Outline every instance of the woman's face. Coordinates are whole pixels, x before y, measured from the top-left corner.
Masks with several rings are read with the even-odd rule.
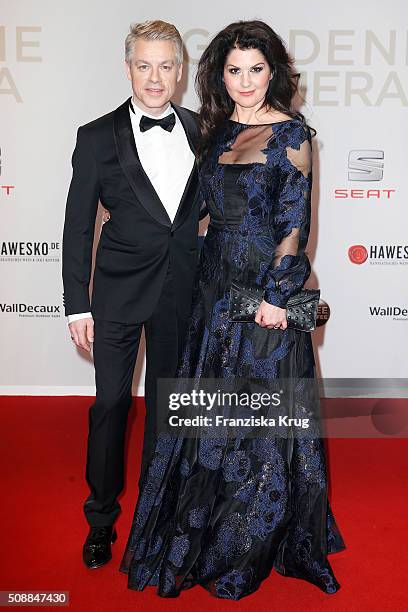
[[[224,67],[223,76],[227,92],[235,103],[243,107],[248,108],[254,107],[262,103],[265,97],[269,84],[271,76],[271,69],[265,57],[261,51],[257,49],[248,49],[242,50],[235,47],[228,55]]]

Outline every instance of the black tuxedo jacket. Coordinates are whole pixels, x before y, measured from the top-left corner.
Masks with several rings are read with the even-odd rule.
[[[178,314],[187,317],[190,309],[192,285],[197,263],[197,242],[199,211],[201,204],[197,163],[195,161],[173,224],[140,162],[134,139],[127,100],[114,111],[79,128],[76,146],[72,157],[73,173],[67,201],[63,240],[63,274],[65,315],[91,311],[95,318],[126,323],[143,322],[150,317],[158,300],[169,264],[174,275]],[[98,200],[111,212],[111,219],[103,225],[96,256],[91,305],[89,298],[89,285],[91,272],[93,239]],[[191,150],[195,151],[199,134],[195,112],[172,104],[183,125]]]

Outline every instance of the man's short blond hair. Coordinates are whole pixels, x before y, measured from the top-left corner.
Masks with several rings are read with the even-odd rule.
[[[130,31],[125,40],[125,58],[128,63],[131,63],[132,56],[135,42],[139,39],[150,40],[172,40],[175,46],[177,64],[183,63],[183,43],[180,33],[174,25],[160,20],[152,20],[141,23],[135,23],[130,26]]]

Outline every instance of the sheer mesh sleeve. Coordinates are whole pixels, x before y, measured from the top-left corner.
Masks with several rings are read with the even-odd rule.
[[[202,198],[199,199],[201,200],[199,204],[200,205],[199,212],[199,221],[200,221],[206,217],[209,213],[206,203]]]
[[[311,269],[309,260],[304,250],[308,240],[310,225],[312,177],[312,160],[311,137],[309,128],[301,125],[289,136],[289,143],[286,147],[280,159],[280,181],[276,205],[273,217],[273,228],[277,245],[267,272],[264,299],[269,303],[284,308],[289,298],[300,290],[309,276]]]

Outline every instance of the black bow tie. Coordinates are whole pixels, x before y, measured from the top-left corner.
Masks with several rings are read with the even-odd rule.
[[[143,115],[140,120],[140,131],[144,132],[150,129],[155,126],[159,126],[165,130],[171,132],[175,124],[175,117],[174,112],[160,119],[154,119],[150,117]]]

